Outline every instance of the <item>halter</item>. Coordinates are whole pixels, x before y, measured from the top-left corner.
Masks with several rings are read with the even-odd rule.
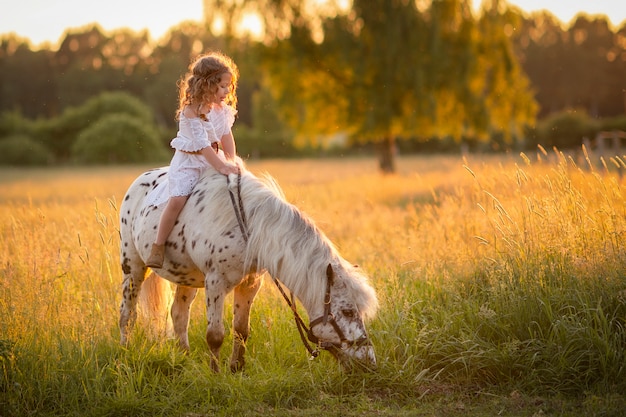
[[[334,316],[330,310],[331,306],[331,289],[334,279],[334,273],[331,265],[329,264],[326,271],[327,280],[324,301],[324,310],[323,315],[311,321],[308,327],[298,312],[294,295],[291,290],[289,298],[280,282],[276,277],[272,276],[273,281],[293,313],[295,322],[302,341],[305,347],[311,356],[311,360],[319,355],[320,349],[336,351],[354,346],[369,346],[371,344],[366,335],[353,341],[347,339],[336,321]],[[241,168],[238,166],[237,187],[237,203],[235,197],[229,186],[228,189],[232,205],[244,240],[246,244],[248,243],[249,235],[241,194]],[[325,324],[329,324],[333,327],[340,341],[336,342],[321,341],[318,337],[313,334],[312,329],[320,323]],[[230,186],[230,179],[226,175],[227,183]],[[309,342],[313,344],[316,348],[312,347]]]

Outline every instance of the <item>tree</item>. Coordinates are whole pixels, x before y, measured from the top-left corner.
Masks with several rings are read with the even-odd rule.
[[[12,35],[0,40],[0,110],[18,111],[25,116],[33,118],[40,116],[52,116],[57,109],[54,104],[57,88],[51,61],[52,52],[46,50],[32,51],[27,41]]]
[[[327,135],[343,132],[349,134],[355,141],[381,141],[381,169],[386,172],[394,171],[393,154],[394,140],[405,128],[406,115],[416,116],[414,105],[417,100],[413,86],[422,86],[423,78],[418,64],[420,36],[411,36],[422,27],[414,2],[379,0],[373,1],[355,0],[351,12],[335,6],[325,10],[315,9],[314,2],[266,1],[246,2],[255,6],[264,19],[268,42],[262,53],[264,74],[285,119],[298,134],[298,140],[316,143]],[[416,117],[411,117],[409,123],[414,126]],[[218,1],[216,5],[223,5],[228,2]]]
[[[598,117],[605,112],[602,104],[608,102],[607,98],[612,93],[610,84],[597,82],[598,78],[606,80],[610,78],[611,67],[615,65],[608,58],[614,42],[614,36],[606,19],[597,18],[591,19],[583,15],[577,18],[569,30],[571,43],[570,48],[574,50],[570,53],[572,65],[564,76],[570,78],[568,84],[579,87],[571,89],[575,94],[570,107],[583,106],[591,117]]]
[[[555,147],[561,150],[566,149],[580,148],[583,138],[593,138],[597,132],[599,127],[598,123],[587,115],[584,111],[578,111],[574,110],[555,113],[544,119],[538,125],[538,143],[549,149]]]
[[[592,117],[608,117],[624,114],[625,109],[626,71],[626,24],[616,31],[611,30],[606,17],[579,15],[568,28],[546,11],[521,20],[519,28],[511,38],[523,69],[527,74],[536,93],[536,99],[540,106],[538,117],[543,119],[553,113],[579,108],[584,109]]]
[[[24,166],[45,165],[51,162],[53,158],[50,152],[47,148],[37,141],[28,136],[19,134],[0,139],[0,165],[19,166]]]
[[[521,62],[525,72],[532,81],[536,99],[541,105],[538,116],[540,118],[552,112],[557,111],[565,106],[567,91],[563,87],[561,80],[563,73],[567,68],[564,60],[565,46],[565,36],[559,22],[554,16],[546,12],[532,15],[529,20],[522,20],[520,28],[512,38],[516,49],[516,54]]]
[[[474,116],[480,119],[484,118],[485,125],[481,122],[472,124],[477,128],[487,127],[482,132],[486,140],[495,136],[502,136],[507,143],[523,140],[524,128],[534,124],[538,109],[529,80],[523,71],[514,53],[510,37],[513,29],[521,24],[519,16],[507,9],[502,7],[504,3],[499,0],[490,0],[490,2],[485,2],[483,12],[478,22],[478,28],[481,35],[476,40],[477,47],[475,72],[467,80],[470,85],[480,85],[479,89],[474,91],[471,101],[480,103],[480,111]]]
[[[285,118],[301,138],[317,141],[326,134],[345,132],[354,140],[379,143],[380,167],[383,172],[394,172],[395,140],[416,137],[451,137],[458,141],[465,139],[487,140],[496,134],[512,140],[520,137],[524,125],[534,122],[535,106],[527,79],[520,70],[504,28],[512,18],[500,2],[495,0],[488,3],[482,17],[478,22],[473,18],[469,0],[434,0],[427,9],[419,10],[415,1],[389,0],[353,0],[351,9],[335,7],[324,15],[317,14],[312,2],[296,2],[285,0],[243,1],[248,8],[255,4],[264,18],[266,30],[274,36],[266,39],[263,57],[264,73]],[[236,2],[215,0],[214,6],[228,10]]]
[[[112,164],[162,161],[166,159],[168,153],[158,139],[158,133],[155,128],[139,118],[125,113],[113,113],[104,116],[81,132],[71,147],[73,157],[77,162],[86,163],[97,163]]]
[[[146,72],[146,67],[149,63],[149,56],[152,49],[149,43],[149,38],[147,32],[136,33],[128,29],[120,29],[107,34],[103,32],[99,26],[95,25],[76,32],[68,32],[54,58],[55,68],[58,78],[58,89],[62,91],[61,100],[62,107],[79,105],[94,94],[104,91],[118,91],[122,90],[140,97],[144,87]]]
[[[65,161],[69,158],[72,145],[80,133],[107,115],[116,114],[123,114],[132,117],[150,128],[155,129],[151,110],[146,104],[130,94],[122,92],[107,92],[91,98],[79,106],[66,108],[60,116],[43,121],[39,126],[39,131],[37,136],[42,138],[43,143],[53,152],[58,161]]]

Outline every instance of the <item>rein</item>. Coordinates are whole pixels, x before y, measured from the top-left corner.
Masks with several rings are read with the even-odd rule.
[[[353,346],[360,346],[368,344],[367,338],[351,341],[347,340],[343,332],[336,322],[334,316],[330,311],[331,295],[331,288],[334,278],[334,273],[330,264],[327,266],[327,284],[324,299],[324,314],[320,317],[310,322],[308,327],[297,310],[295,298],[290,290],[291,299],[287,295],[280,282],[277,278],[272,276],[272,279],[279,291],[294,314],[294,319],[303,344],[313,359],[319,355],[320,349],[330,350]],[[237,202],[233,192],[230,188],[230,178],[226,176],[230,198],[244,241],[247,245],[249,239],[249,235],[241,193],[241,168],[238,166],[237,183]],[[321,323],[326,324],[330,323],[340,340],[339,343],[320,341],[318,337],[313,334],[312,329],[314,326]],[[312,347],[309,342],[318,347],[316,348]]]
[[[235,212],[238,223],[244,240],[247,245],[248,241],[249,235],[247,228],[246,221],[245,212],[243,208],[243,204],[241,194],[241,167],[238,166],[237,183],[238,206],[235,201],[235,197],[230,187],[230,179],[228,175],[226,177],[228,188],[229,193],[232,205]]]

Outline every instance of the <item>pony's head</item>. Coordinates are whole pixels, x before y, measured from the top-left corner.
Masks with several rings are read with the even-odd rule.
[[[375,314],[378,304],[374,289],[367,283],[367,279],[356,268],[342,261],[328,265],[326,270],[327,282],[323,305],[315,309],[315,316],[311,316],[310,329],[310,337],[336,357],[344,367],[351,368],[355,365],[369,369],[375,367],[376,360],[373,346],[369,338],[363,321]]]

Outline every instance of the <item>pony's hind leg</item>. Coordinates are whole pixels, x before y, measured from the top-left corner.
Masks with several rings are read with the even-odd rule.
[[[119,324],[121,336],[120,341],[123,346],[128,345],[128,339],[137,318],[137,305],[139,293],[143,282],[146,270],[145,266],[141,264],[131,264],[129,259],[125,258],[122,263],[122,268],[124,273],[123,277],[122,292],[122,299],[120,307],[120,315]]]
[[[173,304],[172,303],[171,314],[174,331],[178,339],[180,348],[185,351],[189,351],[190,348],[188,334],[188,329],[191,306],[197,294],[197,289],[189,287],[177,286]]]
[[[230,366],[232,372],[237,372],[243,370],[245,363],[245,357],[246,343],[249,333],[250,326],[249,323],[250,312],[253,301],[262,285],[262,278],[255,273],[247,276],[242,283],[235,288],[234,293],[234,301],[233,308],[234,312],[233,323],[234,335],[232,357],[231,355]]]

